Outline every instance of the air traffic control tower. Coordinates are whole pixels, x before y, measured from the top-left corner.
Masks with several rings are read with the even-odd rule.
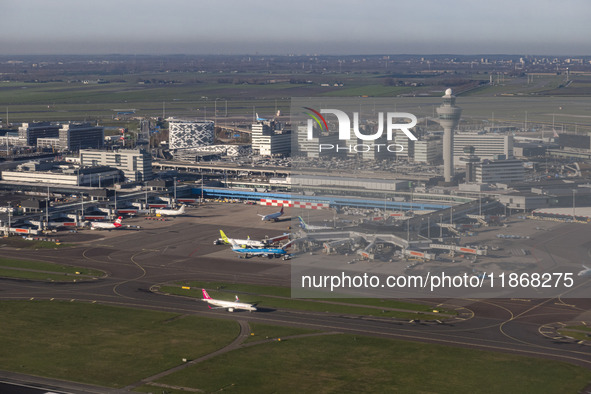
[[[462,109],[454,105],[456,98],[452,93],[452,89],[447,88],[443,97],[443,104],[437,108],[438,120],[439,124],[444,128],[443,145],[444,179],[446,184],[451,184],[454,173],[453,146],[453,136],[454,130],[458,125]]]

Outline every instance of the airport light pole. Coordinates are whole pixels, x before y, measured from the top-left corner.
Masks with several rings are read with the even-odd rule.
[[[173,184],[174,195],[173,208],[176,204],[176,181],[177,183],[176,179],[178,178],[174,177],[173,178],[174,186]]]
[[[49,203],[49,185],[47,188],[46,211],[46,226],[45,224],[46,229],[48,228],[49,224],[49,214],[48,216],[49,210],[48,211]]]
[[[572,213],[573,219],[574,221],[576,217],[575,212],[575,199],[576,189],[574,189],[572,190],[573,194],[573,211]]]
[[[407,219],[407,241],[410,241],[410,219],[411,218]]]
[[[483,194],[479,193],[479,216],[482,216],[482,195]]]
[[[424,216],[423,218],[422,216],[420,222],[419,227],[417,232],[417,236],[421,237],[420,236],[420,235],[422,228],[424,220]]]
[[[410,208],[412,212],[413,210],[414,192],[413,183],[411,182],[409,182],[409,186],[411,194],[410,197]]]
[[[11,201],[8,201],[8,226],[7,235],[11,234],[10,233],[11,222],[12,210],[11,205]]]

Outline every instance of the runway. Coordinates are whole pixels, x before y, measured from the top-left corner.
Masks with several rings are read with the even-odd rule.
[[[591,345],[557,336],[548,327],[555,323],[590,321],[591,299],[569,299],[567,294],[561,299],[503,299],[473,300],[461,299],[421,300],[432,305],[445,304],[447,308],[457,308],[461,313],[454,319],[440,324],[426,321],[410,322],[391,319],[352,315],[290,310],[263,310],[254,313],[242,312],[229,313],[223,310],[209,310],[206,304],[189,298],[163,295],[151,290],[154,286],[165,282],[188,280],[213,281],[290,286],[290,263],[279,259],[252,258],[247,260],[240,259],[226,246],[216,246],[211,243],[219,234],[220,224],[207,219],[191,216],[147,225],[140,231],[125,230],[101,233],[70,248],[37,251],[2,248],[3,257],[48,261],[104,270],[108,276],[97,281],[62,284],[0,279],[0,300],[22,300],[35,299],[92,302],[136,308],[142,308],[228,319],[242,320],[396,339],[416,341],[541,357],[563,361],[591,368]],[[237,218],[222,226],[225,232],[235,237],[258,237],[278,235],[285,230],[286,222],[261,224],[249,218]],[[143,224],[142,219],[137,218],[130,222]]]

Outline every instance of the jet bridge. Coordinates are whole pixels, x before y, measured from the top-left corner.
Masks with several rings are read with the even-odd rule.
[[[486,219],[486,216],[482,215],[466,214],[466,218],[467,217],[471,219],[477,220],[478,223],[485,227],[489,226],[489,224]]]
[[[438,244],[430,244],[430,249],[443,249],[455,252],[471,254],[478,255],[487,255],[487,249],[483,249],[466,247],[456,245]]]
[[[439,226],[443,228],[446,228],[453,233],[457,235],[461,235],[461,233],[457,228],[455,224],[445,223],[438,223]]]

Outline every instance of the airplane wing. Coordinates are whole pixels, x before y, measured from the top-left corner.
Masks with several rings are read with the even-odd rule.
[[[284,240],[289,238],[289,234],[287,233],[285,233],[282,235],[270,238],[266,241],[269,243],[272,243]]]
[[[228,239],[228,240],[232,246],[233,249],[237,249],[241,248],[240,245],[237,244],[234,239]]]

